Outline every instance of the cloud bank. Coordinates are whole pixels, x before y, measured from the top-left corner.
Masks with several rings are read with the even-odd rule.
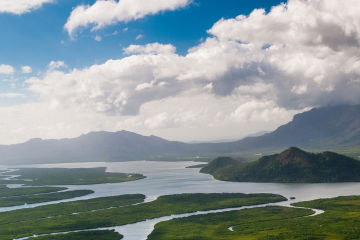
[[[286,3],[274,7],[268,12],[256,10],[246,17],[241,15],[231,19],[221,19],[208,30],[209,35],[203,42],[192,48],[184,55],[177,54],[175,46],[159,43],[153,43],[145,45],[131,45],[123,50],[126,56],[120,59],[111,59],[101,64],[91,66],[81,69],[71,69],[62,62],[52,62],[43,76],[27,79],[28,90],[40,97],[38,103],[0,109],[4,121],[11,125],[0,126],[0,133],[13,142],[29,137],[72,137],[88,131],[125,129],[145,134],[154,134],[171,139],[184,140],[206,140],[220,138],[236,138],[262,130],[270,130],[290,120],[293,114],[316,106],[322,106],[331,104],[360,103],[360,3],[356,0],[339,1],[335,0],[291,0]]]
[[[92,30],[97,30],[106,26],[120,22],[127,22],[143,18],[148,15],[153,15],[165,11],[172,11],[184,7],[189,4],[192,0],[145,0],[147,1],[139,0],[121,0],[117,1],[113,0],[98,0],[92,5],[81,5],[75,8],[71,13],[64,27],[68,34],[72,35],[77,28],[84,27],[93,26]]]
[[[0,3],[0,13],[8,13],[20,15],[26,13],[27,13],[33,10],[40,8],[43,4],[48,3],[54,2],[54,0],[1,0]]]
[[[263,101],[270,101],[285,109],[299,109],[322,105],[360,102],[360,23],[360,3],[356,0],[341,2],[334,0],[291,0],[287,3],[273,7],[269,13],[261,9],[253,11],[249,16],[241,16],[231,19],[221,19],[207,32],[211,35],[202,43],[189,50],[185,56],[177,55],[174,46],[155,43],[142,46],[132,45],[123,50],[131,56],[116,60],[110,60],[100,65],[95,65],[85,69],[76,69],[70,72],[50,71],[41,79],[31,81],[30,89],[61,104],[78,105],[94,111],[110,114],[131,115],[138,114],[140,107],[145,103],[177,95],[190,89],[202,89],[217,97],[234,96],[239,95]],[[110,2],[100,4],[126,4],[126,1]]]

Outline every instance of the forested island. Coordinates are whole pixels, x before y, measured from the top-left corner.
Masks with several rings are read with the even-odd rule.
[[[241,162],[228,157],[221,157],[217,158],[201,169],[201,173],[209,173],[219,180],[243,182],[265,182],[298,183],[315,183],[346,182],[356,182],[360,181],[360,162],[349,157],[329,151],[321,153],[310,153],[295,147],[292,147],[280,153],[262,157],[256,161],[252,162]]]

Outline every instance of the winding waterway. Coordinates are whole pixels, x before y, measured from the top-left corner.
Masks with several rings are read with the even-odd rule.
[[[55,167],[68,168],[106,167],[108,172],[139,173],[144,174],[147,178],[141,180],[130,182],[110,184],[104,184],[80,186],[67,186],[70,190],[85,189],[89,189],[94,191],[94,193],[83,197],[60,201],[37,204],[32,204],[12,207],[0,208],[0,212],[62,202],[79,200],[99,197],[138,193],[146,195],[146,201],[151,201],[162,195],[186,193],[231,193],[235,192],[244,193],[273,193],[282,195],[288,198],[295,197],[295,199],[287,202],[278,203],[278,205],[287,206],[291,203],[301,201],[350,195],[360,195],[360,183],[343,183],[321,184],[287,184],[265,183],[244,183],[224,182],[215,180],[212,176],[199,173],[199,169],[187,168],[185,167],[199,163],[191,162],[158,162],[136,161],[134,162],[104,163],[80,163],[16,166],[17,168],[26,167],[32,167],[51,168]],[[145,240],[147,235],[153,230],[154,225],[158,222],[180,217],[184,217],[196,214],[203,214],[222,211],[228,211],[234,209],[224,209],[221,210],[184,214],[159,218],[137,223],[111,228],[124,235],[124,240]],[[10,166],[0,166],[0,171],[11,168]],[[317,211],[316,215],[323,212]],[[19,187],[18,185],[8,187]]]

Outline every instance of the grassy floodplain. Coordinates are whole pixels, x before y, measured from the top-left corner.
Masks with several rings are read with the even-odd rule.
[[[137,205],[117,207],[95,211],[86,212],[79,214],[60,215],[49,218],[36,218],[32,217],[31,221],[23,221],[19,225],[19,217],[26,211],[26,216],[31,216],[32,211],[36,211],[38,215],[44,215],[48,214],[47,209],[42,207],[33,209],[19,210],[10,219],[8,214],[14,214],[10,212],[0,214],[0,239],[4,240],[42,234],[71,231],[93,229],[104,227],[118,226],[169,215],[209,210],[237,207],[267,203],[277,202],[286,200],[287,199],[279,195],[267,194],[235,194],[186,194],[163,196],[152,202]]]
[[[70,169],[64,168],[25,168],[12,172],[12,174],[21,176],[8,181],[11,183],[19,183],[31,186],[56,185],[88,185],[92,184],[113,183],[117,183],[138,180],[146,177],[141,174],[113,173],[106,172],[106,167],[101,167],[99,168],[74,168]],[[32,181],[25,181],[22,179],[29,179]],[[4,181],[2,179],[2,184]]]
[[[117,183],[137,180],[145,178],[145,176],[138,174],[116,173],[110,173],[106,172],[106,168],[71,169],[63,168],[55,168],[51,169],[47,168],[23,168],[11,172],[10,174],[17,176],[8,180],[4,179],[0,179],[0,184],[22,184],[30,187],[14,188],[8,188],[4,185],[0,185],[0,207],[7,207],[28,204],[40,203],[74,198],[83,196],[93,193],[93,191],[89,190],[62,191],[67,189],[66,188],[60,187],[51,187],[51,185],[83,185],[107,183]]]
[[[249,209],[229,212],[195,216],[163,222],[156,225],[154,230],[148,238],[150,240],[227,240],[265,240],[269,239],[276,240],[283,240],[287,239],[300,240],[341,240],[360,239],[360,196],[353,196],[349,197],[341,197],[330,199],[323,199],[293,204],[300,207],[306,207],[325,210],[325,213],[316,216],[306,217],[313,212],[307,209],[300,209],[284,207],[270,207]]]
[[[0,199],[0,207],[19,206],[17,205],[31,204],[62,200],[66,199],[70,199],[83,196],[94,193],[92,190],[73,190],[75,191],[70,191],[58,192],[42,194],[36,194],[20,196],[1,198]]]
[[[1,186],[0,184],[0,198],[8,197],[12,197],[37,194],[51,193],[65,190],[68,188],[60,187],[36,187],[16,188],[9,188],[5,186]]]
[[[100,231],[90,231],[78,232],[65,234],[46,236],[30,238],[28,239],[30,240],[119,240],[123,238],[124,237],[120,234],[119,234],[114,231],[107,230],[102,231],[98,230]]]
[[[0,213],[0,230],[2,226],[7,224],[31,221],[42,219],[50,217],[71,215],[75,213],[81,213],[100,210],[103,209],[116,208],[144,202],[145,196],[141,194],[135,194],[133,195],[123,195],[110,197],[98,198],[69,202],[55,204],[42,206],[33,208],[17,210],[6,212]]]

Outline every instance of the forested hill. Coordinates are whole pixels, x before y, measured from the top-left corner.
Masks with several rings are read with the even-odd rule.
[[[223,157],[215,159],[202,169],[201,172],[211,174],[219,180],[245,182],[286,182],[290,183],[333,182],[345,182],[360,181],[360,161],[333,152],[313,153],[306,152],[298,148],[292,147],[279,154],[265,156],[254,162],[244,163]]]

